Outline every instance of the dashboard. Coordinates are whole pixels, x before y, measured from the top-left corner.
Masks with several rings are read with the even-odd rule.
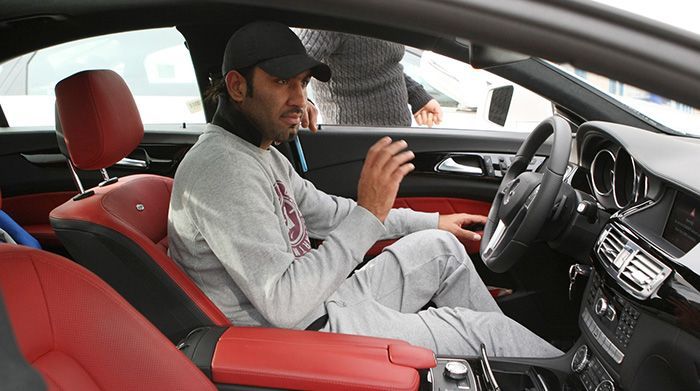
[[[595,243],[591,258],[593,269],[581,307],[579,322],[584,337],[578,346],[571,365],[585,390],[698,390],[700,373],[700,245],[700,178],[696,167],[700,149],[698,140],[662,134],[605,122],[587,122],[580,127],[576,137],[579,166],[586,176],[587,190],[596,199],[599,208],[612,214]]]

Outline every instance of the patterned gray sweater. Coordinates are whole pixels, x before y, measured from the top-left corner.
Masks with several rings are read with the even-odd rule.
[[[168,224],[169,254],[235,325],[268,326],[303,329],[325,312],[324,302],[362,260],[365,253],[377,239],[401,236],[418,230],[438,227],[438,214],[413,212],[409,209],[393,209],[383,225],[374,215],[351,200],[325,194],[297,174],[288,160],[274,148],[263,150],[218,126],[210,124],[177,168],[171,199]],[[309,236],[325,240],[319,248],[311,249]]]
[[[311,56],[329,65],[332,71],[332,79],[326,83],[311,79],[311,85],[314,95],[314,102],[319,107],[324,123],[333,124],[375,126],[410,126],[412,119],[411,112],[416,113],[432,98],[421,85],[406,75],[400,62],[404,54],[405,49],[403,45],[376,39],[331,31],[296,29],[295,30]],[[411,113],[407,108],[410,103]]]

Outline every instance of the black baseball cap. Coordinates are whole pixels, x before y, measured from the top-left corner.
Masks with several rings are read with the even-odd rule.
[[[327,65],[309,56],[305,48],[296,34],[287,26],[278,22],[266,21],[258,21],[246,25],[237,30],[230,38],[225,49],[222,66],[222,75],[226,75],[230,70],[236,70],[252,66],[258,66],[266,72],[276,77],[287,79],[307,70],[311,70],[311,76],[326,83],[331,77],[331,70]]]

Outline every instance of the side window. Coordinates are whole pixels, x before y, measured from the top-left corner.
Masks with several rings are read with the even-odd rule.
[[[333,74],[330,83],[321,83],[312,79],[309,95],[320,110],[320,123],[340,125],[387,126],[421,126],[413,115],[433,99],[438,103],[443,114],[442,123],[433,127],[459,129],[488,129],[529,132],[543,119],[553,114],[553,107],[549,101],[509,81],[485,71],[473,69],[470,65],[435,53],[376,39],[336,32],[316,30],[295,29],[311,55],[331,66]]]
[[[58,45],[23,55],[0,65],[0,103],[11,127],[35,126],[54,126],[54,88],[57,82],[79,71],[91,69],[111,69],[122,76],[133,94],[144,124],[170,124],[205,123],[205,118],[192,62],[181,34],[173,28],[136,31],[95,37]]]
[[[438,128],[500,130],[523,132],[531,132],[540,121],[554,114],[551,102],[528,90],[510,81],[484,70],[474,69],[468,64],[433,52],[407,47],[401,63],[404,67],[404,72],[420,83],[427,92],[440,103],[444,118]],[[411,126],[419,126],[414,119]]]

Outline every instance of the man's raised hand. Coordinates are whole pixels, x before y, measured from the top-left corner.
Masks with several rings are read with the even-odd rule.
[[[414,157],[413,151],[407,150],[407,143],[403,140],[394,142],[388,137],[384,137],[369,148],[360,176],[358,187],[358,204],[373,213],[381,222],[385,220],[394,203],[400,183],[406,175],[415,168],[410,162]]]

